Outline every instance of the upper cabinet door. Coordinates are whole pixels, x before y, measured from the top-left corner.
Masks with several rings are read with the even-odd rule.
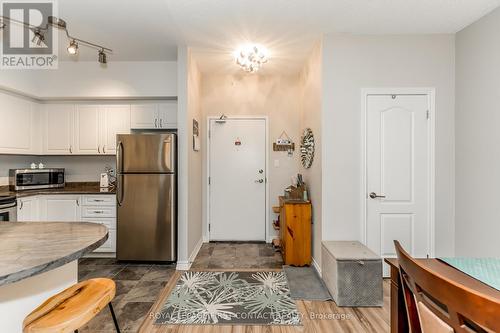
[[[131,129],[155,129],[159,128],[158,109],[158,104],[151,103],[149,104],[135,104],[131,105]]]
[[[42,121],[43,147],[43,153],[50,155],[72,154],[74,151],[73,132],[74,122],[74,114],[75,106],[70,104],[48,104],[44,106]]]
[[[108,155],[116,155],[116,134],[130,134],[130,105],[107,105],[102,107],[101,112],[101,129],[102,135],[101,140],[101,153]]]
[[[75,139],[75,154],[87,154],[96,155],[101,153],[100,138],[99,124],[100,112],[100,107],[96,105],[77,105],[75,113],[75,125],[74,129]]]
[[[173,129],[177,128],[177,101],[172,101],[170,102],[166,102],[159,104],[158,109],[159,117],[159,128],[168,129]]]
[[[38,126],[39,114],[33,102],[27,100],[22,98],[1,93],[0,96],[0,153],[15,154],[35,154],[39,153],[39,140],[36,139],[39,133]]]

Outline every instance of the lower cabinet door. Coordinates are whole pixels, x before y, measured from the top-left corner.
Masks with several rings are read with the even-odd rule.
[[[116,252],[116,219],[114,218],[101,219],[89,218],[81,218],[82,222],[88,222],[97,223],[105,225],[108,229],[108,238],[106,242],[94,251],[95,253]]]
[[[116,252],[116,230],[109,230],[108,240],[102,245],[97,249],[93,251],[97,253],[108,252]]]

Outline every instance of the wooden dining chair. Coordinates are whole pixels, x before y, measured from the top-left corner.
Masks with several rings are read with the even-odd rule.
[[[404,250],[398,241],[394,241],[398,258],[400,275],[410,328],[412,333],[450,333],[457,332],[461,333],[480,332],[500,332],[500,300],[474,291],[456,282],[439,275],[427,269],[421,265]]]
[[[104,307],[108,306],[110,310],[116,331],[120,332],[118,324],[111,302],[115,296],[116,290],[115,281],[105,278],[97,278],[84,281],[74,285],[51,297],[25,317],[23,324],[23,333],[63,333],[76,332],[98,314]]]

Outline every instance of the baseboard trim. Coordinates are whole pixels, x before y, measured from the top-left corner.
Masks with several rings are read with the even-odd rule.
[[[189,270],[204,242],[203,236],[202,238],[201,236],[197,244],[189,257],[188,261],[177,261],[176,270]]]
[[[316,261],[314,257],[312,257],[312,265],[317,272],[320,277],[322,277],[322,271],[320,266],[317,261]]]
[[[83,256],[83,258],[116,258],[116,253],[114,252],[99,252],[95,253],[94,251]]]

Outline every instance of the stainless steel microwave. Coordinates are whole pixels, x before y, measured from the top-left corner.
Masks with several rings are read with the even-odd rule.
[[[49,169],[9,169],[9,187],[11,191],[15,191],[35,189],[60,188],[65,186],[65,168],[51,168]]]

